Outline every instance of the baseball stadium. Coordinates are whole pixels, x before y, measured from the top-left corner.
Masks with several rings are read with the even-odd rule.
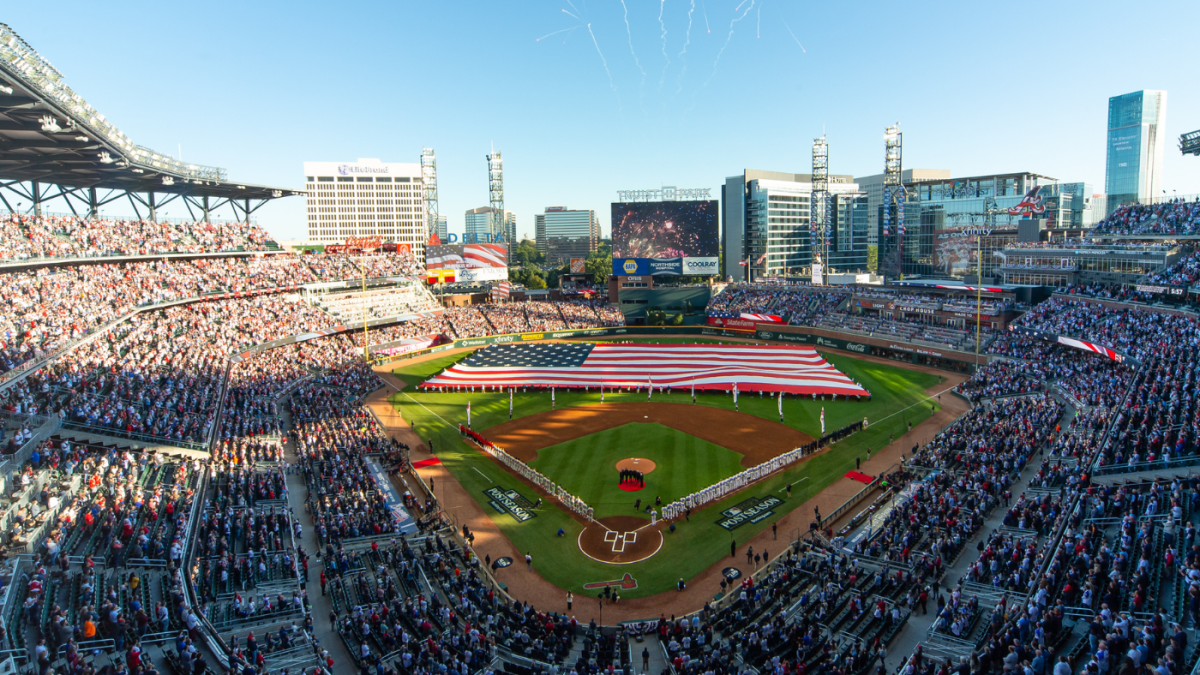
[[[613,205],[613,241],[595,236],[587,252],[554,265],[496,231],[462,243],[438,231],[435,153],[426,147],[403,180],[385,163],[305,163],[304,189],[231,181],[226,171],[136,145],[7,24],[0,27],[0,675],[477,675],[998,675],[1185,675],[1200,672],[1200,444],[1200,198],[1129,199],[1080,229],[1038,218],[1072,193],[1036,174],[975,181],[988,230],[937,229],[922,208],[951,185],[905,188],[899,162],[886,164],[870,267],[852,227],[866,226],[867,191],[835,193],[810,173],[803,202],[827,200],[833,221],[805,230],[805,271],[779,270],[754,240],[734,252],[719,223],[735,194],[709,201],[707,189],[624,191]],[[304,201],[313,242],[286,243],[256,221],[284,200]],[[468,212],[504,220],[501,159],[495,149],[487,157],[492,210]],[[321,239],[324,227],[352,212],[378,229]],[[950,253],[976,265],[931,263],[941,234]],[[741,197],[784,181],[773,172]],[[894,126],[884,138],[889,159],[900,141]],[[541,215],[548,233],[565,207]],[[774,210],[800,204],[763,196]]]

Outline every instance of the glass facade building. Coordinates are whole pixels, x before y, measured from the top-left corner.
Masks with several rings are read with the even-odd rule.
[[[1165,149],[1166,91],[1144,90],[1109,98],[1108,127],[1106,142],[1106,178],[1107,212],[1110,213],[1122,204],[1157,198],[1160,194],[1163,156]]]
[[[744,217],[744,241],[754,277],[807,275],[811,272],[814,250],[810,213],[812,186],[806,175],[803,181],[759,179],[748,181]],[[826,272],[866,272],[868,239],[868,198],[848,176],[830,176],[831,210],[831,228],[828,258],[825,262]]]
[[[1078,235],[1080,230],[1089,226],[1096,216],[1092,211],[1091,186],[1084,183],[1059,183],[1053,178],[1033,173],[1019,173],[938,180],[906,185],[907,195],[904,214],[905,234],[893,232],[881,237],[880,261],[901,249],[901,270],[904,275],[951,277],[974,276],[979,265],[978,255],[982,252],[982,270],[984,278],[996,276],[1001,261],[997,253],[1017,241],[1018,225],[1022,220],[1043,220],[1036,236],[1052,239]]]

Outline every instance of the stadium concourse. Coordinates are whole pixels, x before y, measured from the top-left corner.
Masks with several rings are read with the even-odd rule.
[[[305,284],[376,277],[381,318],[403,317],[370,332],[374,345],[431,334],[450,338],[620,324],[620,313],[601,303],[538,302],[437,309],[420,284],[405,282],[416,266],[404,255],[300,256],[277,250],[249,225],[6,217],[0,242],[15,260],[0,268],[6,319],[0,401],[5,433],[3,646],[23,670],[47,672],[313,672],[590,672],[614,669],[712,673],[1022,672],[1031,675],[1152,671],[1180,675],[1197,665],[1194,623],[1200,616],[1200,481],[1196,480],[1200,325],[1189,310],[1125,302],[1120,288],[1061,293],[1023,313],[1014,330],[987,335],[989,363],[959,385],[962,401],[872,458],[865,470],[887,472],[888,483],[862,511],[824,520],[804,538],[769,543],[772,560],[718,601],[719,569],[691,582],[690,592],[610,609],[644,621],[619,627],[590,626],[591,602],[567,611],[564,595],[535,581],[499,588],[478,557],[507,550],[497,530],[481,515],[467,539],[445,519],[448,476],[438,465],[413,467],[431,457],[387,406],[381,378],[361,359],[362,333],[348,333],[331,310],[338,298],[304,296]],[[716,295],[709,312],[775,314],[791,323],[856,334],[878,331],[965,345],[974,334],[896,320],[867,326],[846,309],[849,294],[881,292],[913,302],[942,302],[905,289],[823,289],[746,284]],[[803,507],[781,529],[807,531]],[[822,494],[824,514],[845,497],[834,490]],[[1096,344],[1118,359],[1068,344]],[[426,489],[423,476],[435,477],[443,492]]]

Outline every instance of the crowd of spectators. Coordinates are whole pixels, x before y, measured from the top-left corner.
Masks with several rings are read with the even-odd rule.
[[[744,284],[729,286],[722,292],[712,297],[708,306],[708,316],[737,318],[741,313],[776,315],[792,325],[810,325],[822,316],[833,311],[850,296],[850,289],[834,290],[807,288],[777,287]]]
[[[1132,204],[1122,205],[1095,226],[1093,232],[1097,234],[1140,235],[1191,235],[1200,234],[1200,197],[1190,201],[1174,199],[1153,204]]]
[[[1145,282],[1149,284],[1158,284],[1178,286],[1193,286],[1200,282],[1200,251],[1193,251],[1186,254],[1158,273],[1147,275]]]
[[[1031,365],[1022,361],[1008,360],[997,360],[989,363],[978,369],[970,379],[959,384],[955,389],[973,402],[977,402],[984,398],[990,398],[1035,392],[1041,388],[1041,379]]]
[[[914,454],[910,465],[935,470],[921,477],[915,473],[905,478],[902,498],[886,516],[871,538],[855,544],[855,551],[908,563],[918,558],[932,560],[936,568],[957,554],[968,539],[977,532],[990,512],[1000,504],[1035,451],[1052,433],[1065,408],[1057,399],[1042,394],[997,400],[975,408],[962,416]]]
[[[41,258],[63,258],[148,255],[175,253],[202,253],[267,250],[273,242],[265,231],[253,224],[228,222],[160,222],[132,219],[82,218],[71,216],[41,216],[17,214],[6,214],[0,218],[0,261],[23,261]]]

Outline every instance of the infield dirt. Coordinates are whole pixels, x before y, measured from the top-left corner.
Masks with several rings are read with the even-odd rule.
[[[655,422],[743,455],[740,466],[748,468],[813,441],[812,437],[783,424],[751,415],[713,407],[671,403],[648,405],[637,403],[613,403],[571,407],[527,416],[480,431],[483,436],[515,457],[527,463],[537,460],[538,450],[625,424]]]

